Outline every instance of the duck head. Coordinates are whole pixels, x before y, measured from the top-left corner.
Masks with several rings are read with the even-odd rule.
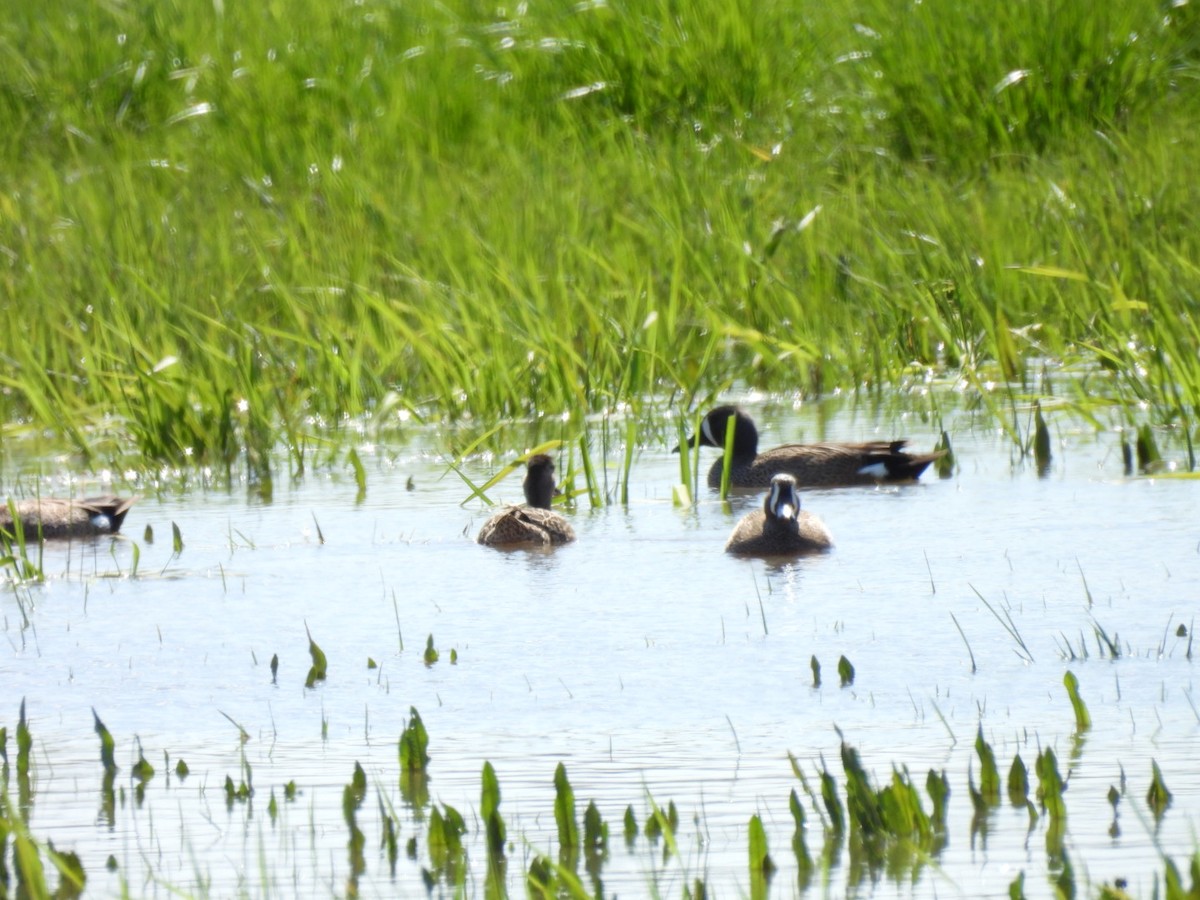
[[[764,502],[764,511],[768,518],[785,521],[795,521],[799,518],[800,508],[800,502],[795,479],[792,475],[780,473],[773,476],[769,491]]]
[[[527,465],[527,472],[523,485],[527,506],[550,510],[556,486],[554,474],[555,466],[551,456],[544,454],[537,454],[529,459]]]
[[[735,456],[753,456],[757,454],[758,433],[753,421],[749,416],[734,406],[727,405],[714,408],[704,418],[697,434],[686,439],[683,444],[676,446],[672,452],[680,452],[682,447],[709,446],[723,449],[725,445],[725,437],[730,419],[734,420],[734,433],[733,444]]]

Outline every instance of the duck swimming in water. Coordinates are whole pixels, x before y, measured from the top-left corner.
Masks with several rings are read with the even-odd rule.
[[[905,440],[840,443],[832,442],[785,445],[758,453],[758,430],[749,415],[734,406],[720,406],[709,412],[702,421],[699,432],[674,450],[679,452],[683,447],[712,446],[724,450],[727,424],[732,418],[734,425],[730,481],[733,487],[764,487],[771,483],[772,476],[781,472],[793,475],[799,487],[847,486],[915,480],[933,462],[945,454],[945,450],[913,455],[904,451]],[[718,458],[708,472],[708,486],[720,487],[724,458]]]
[[[80,499],[43,498],[14,501],[13,505],[26,540],[53,539],[96,536],[116,534],[120,529],[126,514],[138,498],[122,498],[107,495]],[[16,522],[7,503],[1,503],[0,508],[0,530],[15,538]]]
[[[828,551],[833,545],[832,535],[822,521],[810,512],[801,510],[795,479],[790,474],[775,474],[762,508],[749,513],[738,522],[725,547],[726,552],[745,555],[778,556]]]
[[[476,542],[490,546],[532,545],[545,546],[561,545],[575,540],[575,534],[571,525],[563,516],[550,510],[555,492],[554,463],[549,455],[538,454],[528,459],[526,476],[523,483],[526,505],[508,507],[485,522],[478,535]]]

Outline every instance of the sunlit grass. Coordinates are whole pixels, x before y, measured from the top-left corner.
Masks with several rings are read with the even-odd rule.
[[[630,407],[629,435],[662,409],[647,397],[690,408],[736,385],[795,394],[919,387],[934,374],[953,373],[1008,428],[1014,406],[1059,391],[1100,427],[1171,426],[1191,457],[1194,408],[1200,384],[1195,307],[1200,288],[1195,204],[1188,179],[1164,175],[1195,170],[1197,23],[1193,9],[1142,0],[1109,10],[1086,4],[895,4],[869,0],[796,12],[784,2],[691,5],[677,15],[636,5],[400,6],[381,2],[273,7],[181,2],[77,5],[54,1],[11,14],[0,28],[0,103],[8,127],[0,138],[0,309],[17,327],[0,334],[0,420],[12,435],[47,429],[87,464],[123,456],[205,466],[267,485],[280,466],[294,473],[339,459],[339,431],[348,420],[384,430],[412,417],[487,421],[566,415],[577,429],[586,413]],[[1060,388],[1053,377],[1063,365],[1086,375]]]

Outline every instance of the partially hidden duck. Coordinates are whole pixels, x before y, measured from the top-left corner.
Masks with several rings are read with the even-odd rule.
[[[710,446],[724,450],[727,424],[731,419],[734,424],[730,480],[733,487],[749,488],[769,486],[774,474],[787,473],[794,477],[799,487],[830,487],[913,481],[933,462],[945,454],[945,450],[913,455],[904,451],[905,440],[844,443],[831,442],[784,445],[758,453],[758,430],[749,415],[734,406],[720,406],[709,412],[702,421],[699,432],[674,450],[679,451],[685,447]],[[708,472],[708,486],[719,488],[724,460],[719,457]]]
[[[110,535],[119,532],[125,516],[137,499],[105,495],[80,499],[44,498],[19,500],[13,503],[18,517],[15,521],[8,503],[0,502],[0,530],[14,538],[17,520],[27,540],[56,539]]]
[[[526,476],[523,483],[526,506],[509,506],[486,521],[477,537],[477,543],[497,547],[531,545],[546,547],[568,543],[575,540],[575,534],[571,525],[562,515],[552,511],[551,506],[556,487],[554,475],[555,467],[552,458],[545,454],[538,454],[528,459]]]

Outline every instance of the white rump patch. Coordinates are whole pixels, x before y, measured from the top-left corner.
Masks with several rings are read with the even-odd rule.
[[[867,465],[859,469],[858,474],[880,479],[887,477],[888,473],[887,466],[881,462]]]

